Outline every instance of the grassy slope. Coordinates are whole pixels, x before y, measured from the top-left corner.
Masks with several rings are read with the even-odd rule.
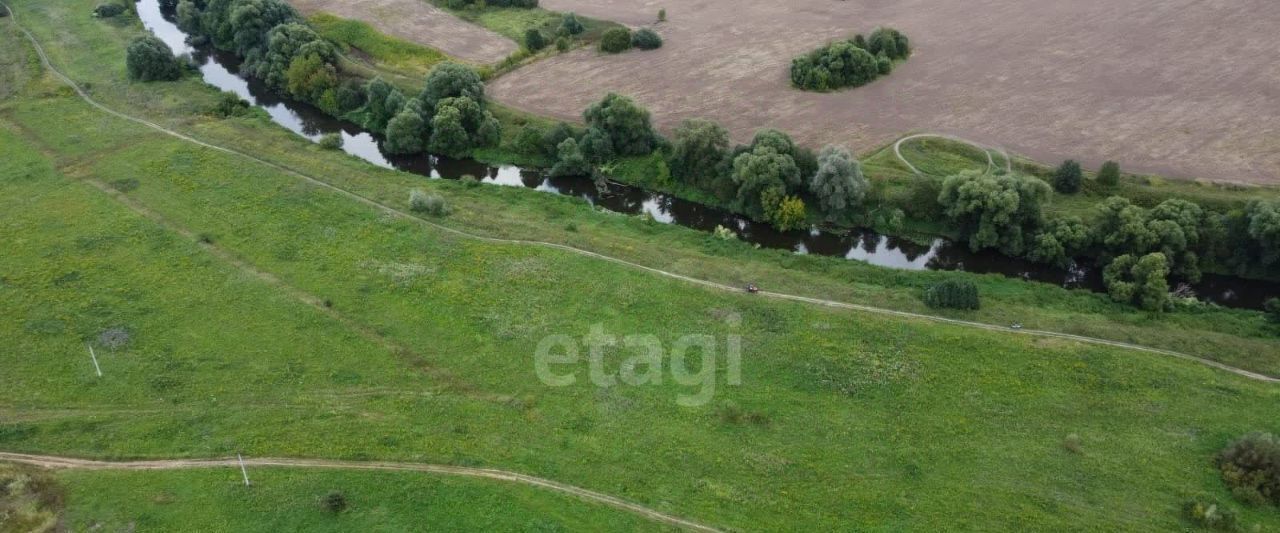
[[[492,235],[563,242],[664,269],[729,283],[762,282],[770,289],[916,311],[928,312],[919,301],[919,291],[927,284],[956,274],[970,277],[980,284],[987,303],[982,311],[954,315],[1000,324],[1019,321],[1030,327],[1132,341],[1193,353],[1280,376],[1280,340],[1258,312],[1225,309],[1149,316],[1100,295],[1011,279],[996,275],[974,276],[950,273],[899,271],[830,258],[755,250],[743,244],[715,241],[704,234],[684,228],[646,224],[634,218],[592,213],[581,201],[525,191],[490,187],[467,189],[440,182],[434,185],[460,209],[449,223]],[[67,45],[52,50],[56,62],[69,68],[77,78],[92,82],[94,93],[112,104],[148,114],[151,118],[229,146],[234,146],[311,173],[360,194],[405,208],[407,188],[423,184],[418,176],[375,169],[362,162],[333,154],[323,155],[307,142],[260,120],[217,121],[194,113],[212,106],[214,93],[194,79],[164,86],[120,83],[121,60],[118,50],[135,30],[78,21],[84,31],[56,33]],[[29,103],[17,103],[12,111],[31,124],[43,124],[45,111]],[[59,21],[53,27],[67,27],[64,11],[27,7],[32,25],[42,22],[36,15]],[[51,139],[50,143],[75,151],[82,132],[74,131],[67,140]],[[96,121],[105,120],[87,111],[73,111]],[[564,231],[571,221],[577,231]],[[116,72],[101,66],[115,64]]]
[[[253,487],[243,487],[239,472],[233,469],[149,472],[71,471],[58,473],[58,480],[67,486],[65,523],[73,531],[88,531],[96,527],[106,531],[124,531],[132,524],[140,531],[264,532],[279,531],[579,531],[602,529],[614,531],[655,531],[661,529],[634,516],[529,487],[496,482],[394,472],[363,473],[271,468],[250,470]],[[322,508],[319,499],[333,491],[341,491],[349,507],[336,515]]]
[[[359,345],[261,354],[261,380],[286,379],[285,387],[246,381],[244,369],[216,362],[247,348],[293,313],[270,312],[258,298],[238,309],[253,320],[180,318],[202,310],[182,306],[162,286],[95,306],[111,286],[138,286],[132,275],[166,281],[182,292],[202,276],[155,273],[164,263],[125,268],[84,266],[82,291],[65,291],[67,323],[78,324],[101,313],[138,325],[138,348],[115,360],[107,387],[90,387],[80,341],[93,329],[52,331],[16,324],[2,334],[22,348],[3,354],[5,368],[25,368],[5,383],[8,405],[21,411],[0,429],[0,447],[104,455],[210,455],[240,448],[249,453],[437,460],[515,468],[610,492],[718,524],[765,528],[870,524],[915,529],[939,526],[1173,528],[1181,499],[1200,491],[1226,498],[1208,460],[1212,452],[1237,433],[1274,424],[1275,389],[1164,358],[818,309],[711,292],[598,262],[558,253],[461,241],[405,223],[390,221],[350,201],[238,159],[198,150],[96,113],[51,89],[10,104],[4,107],[6,161],[28,158],[3,178],[6,220],[41,235],[8,260],[38,273],[67,259],[53,252],[124,212],[91,189],[64,181],[39,161],[50,158],[77,178],[140,180],[131,197],[296,286],[334,299],[337,311],[421,353],[419,359]],[[450,221],[501,233],[548,234],[573,219],[581,230],[555,237],[697,272],[785,271],[813,292],[848,284],[833,263],[732,249],[727,257],[705,256],[692,233],[584,211],[580,204],[523,191],[422,181],[316,151],[273,128],[255,122],[191,120],[178,102],[201,98],[198,85],[126,86],[88,57],[124,38],[80,21],[79,32],[61,32],[27,6],[27,22],[64,43],[55,50],[77,77],[95,79],[95,92],[118,106],[126,93],[156,93],[150,113],[224,143],[236,138],[258,150],[399,203],[409,182],[445,193],[461,211]],[[723,334],[735,331],[718,319],[728,309],[744,315],[746,386],[722,390],[714,405],[692,411],[672,405],[679,386],[599,389],[583,384],[552,390],[535,381],[528,358],[533,340],[549,333],[583,334],[596,321],[617,332],[655,332],[667,340],[687,330]],[[51,281],[4,287],[19,294],[18,316],[35,317],[34,305],[60,291]],[[167,334],[147,324],[169,324],[188,364],[168,368],[163,344],[142,344]],[[329,368],[333,350],[359,352],[361,367],[354,378]],[[137,408],[128,401],[167,412],[88,414],[31,410]],[[1059,443],[1071,431],[1086,442],[1083,456],[1064,453]],[[335,382],[384,391],[372,396],[334,395]],[[125,241],[118,257],[147,257],[146,243]],[[767,422],[734,422],[730,404]],[[872,281],[911,276],[864,268]],[[1246,519],[1275,522],[1274,513],[1249,511]],[[892,291],[857,285],[855,289],[892,297]],[[841,395],[820,377],[855,390]],[[102,53],[98,64],[119,64],[118,56]],[[69,46],[87,37],[102,47]],[[82,210],[81,201],[116,213]],[[48,195],[41,186],[79,197]],[[259,286],[265,300],[281,296]],[[155,369],[165,370],[156,393]],[[802,271],[777,270],[784,261]]]
[[[318,13],[308,18],[308,22],[324,38],[336,43],[343,52],[349,54],[353,52],[367,57],[372,62],[408,76],[424,77],[437,64],[448,59],[446,55],[437,50],[398,39],[382,34],[366,23],[360,21],[340,18],[326,13]]]

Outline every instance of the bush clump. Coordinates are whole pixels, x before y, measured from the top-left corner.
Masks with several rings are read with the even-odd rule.
[[[1217,465],[1224,481],[1231,490],[1234,497],[1246,503],[1258,505],[1268,503],[1280,506],[1280,439],[1270,433],[1252,433],[1233,442],[1217,456]]]
[[[609,53],[620,53],[632,48],[632,35],[629,29],[623,28],[611,28],[603,33],[600,41],[599,48],[602,52]]]
[[[336,150],[342,148],[344,142],[340,133],[329,133],[320,137],[318,143],[321,148],[328,150]]]
[[[803,90],[826,91],[847,87],[856,87],[870,82],[879,76],[891,72],[894,60],[906,58],[909,54],[909,46],[906,36],[891,28],[877,28],[870,39],[858,35],[851,39],[832,42],[792,61],[790,74],[793,85]]]
[[[938,309],[952,309],[975,310],[980,309],[980,304],[978,288],[972,281],[951,279],[937,283],[926,288],[924,295],[924,303],[931,308]]]
[[[410,193],[410,209],[415,212],[424,213],[433,216],[441,217],[448,215],[450,211],[444,198],[438,195],[433,194],[429,194],[419,189],[413,189]]]
[[[635,32],[632,38],[632,44],[637,48],[643,50],[652,50],[662,47],[663,41],[657,33],[648,28],[644,28]]]
[[[129,78],[138,81],[170,81],[179,79],[182,74],[182,66],[168,45],[153,35],[144,35],[133,40],[127,48],[126,65]]]
[[[1184,503],[1183,510],[1184,516],[1190,521],[1203,528],[1221,531],[1236,531],[1239,527],[1239,520],[1236,513],[1220,504],[1215,500],[1204,498],[1195,498]]]
[[[116,3],[107,3],[96,6],[93,12],[94,16],[100,18],[111,18],[121,14],[127,9],[123,5]]]
[[[331,513],[339,513],[345,510],[348,505],[347,499],[343,493],[339,491],[332,491],[321,498],[322,506]]]

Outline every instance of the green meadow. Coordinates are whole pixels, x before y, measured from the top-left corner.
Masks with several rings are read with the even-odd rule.
[[[1280,512],[1234,504],[1213,466],[1214,453],[1249,430],[1276,431],[1280,388],[1182,360],[1147,353],[821,307],[719,291],[562,250],[473,239],[381,209],[247,158],[203,148],[95,110],[39,68],[10,19],[0,19],[0,41],[9,51],[0,71],[0,297],[8,319],[0,323],[0,450],[109,459],[248,456],[423,462],[501,468],[588,488],[719,528],[741,530],[1166,530],[1186,528],[1179,509],[1188,498],[1204,495],[1230,502],[1248,526],[1280,527]],[[383,170],[300,139],[256,116],[220,120],[207,114],[218,94],[195,79],[159,85],[124,82],[123,49],[140,24],[99,22],[87,16],[93,2],[11,2],[58,66],[103,104],[290,168],[407,213],[410,187],[444,196],[454,213],[427,221],[481,235],[562,243],[678,273],[733,284],[765,280],[768,289],[923,313],[918,294],[926,284],[953,275],[971,277],[983,290],[984,310],[947,316],[1077,333],[1175,349],[1269,374],[1280,374],[1280,343],[1259,312],[1219,309],[1152,315],[1110,302],[1104,296],[993,276],[894,271],[853,262],[759,250],[689,230],[596,211],[582,201],[511,188],[468,185]],[[535,530],[658,529],[638,517],[531,487],[412,474],[256,469],[254,487],[242,487],[234,469],[203,472],[58,472],[68,525],[241,531],[278,529],[403,530],[425,523],[445,529]],[[661,384],[596,386],[587,360],[555,367],[575,382],[551,387],[537,377],[536,346],[551,335],[582,338],[595,328],[616,335],[650,335],[668,349],[690,334],[709,335],[721,347],[741,339],[740,386],[725,352],[717,350],[702,382],[677,383],[669,354],[662,357]],[[616,376],[634,349],[613,345],[599,354],[604,373]],[[316,500],[334,490],[345,493],[350,508],[335,516]],[[698,406],[677,402],[710,386],[715,394]],[[103,346],[106,331],[127,331],[128,341]],[[95,344],[103,376],[97,377],[85,344]]]

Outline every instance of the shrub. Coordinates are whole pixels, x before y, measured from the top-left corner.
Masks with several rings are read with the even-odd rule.
[[[793,85],[804,90],[825,91],[845,87],[854,87],[866,84],[879,76],[879,67],[874,55],[868,51],[858,47],[849,41],[837,41],[815,50],[806,55],[793,59],[790,74]]]
[[[1052,179],[1053,186],[1056,191],[1066,194],[1074,194],[1080,190],[1083,177],[1081,168],[1078,162],[1071,160],[1066,160],[1057,168]]]
[[[337,150],[342,148],[344,142],[341,133],[329,133],[320,137],[318,143],[321,148],[328,150]]]
[[[1117,162],[1111,161],[1107,161],[1102,166],[1098,172],[1097,177],[1097,182],[1101,185],[1110,188],[1118,185],[1120,174],[1120,168]]]
[[[637,48],[644,50],[653,50],[661,47],[663,42],[660,36],[655,32],[648,28],[644,28],[637,31],[632,37],[632,44]]]
[[[558,33],[562,35],[574,36],[582,33],[585,31],[585,27],[580,21],[574,13],[570,12],[565,14],[558,29]]]
[[[119,15],[126,10],[125,6],[115,3],[107,3],[98,5],[94,10],[93,13],[95,17],[104,18],[111,18]]]
[[[866,50],[874,55],[885,54],[890,60],[906,58],[910,55],[910,48],[908,38],[899,31],[893,28],[881,27],[874,30],[866,41]]]
[[[429,194],[419,189],[413,189],[410,193],[410,209],[415,212],[423,213],[434,216],[445,216],[449,214],[450,210],[444,198],[435,194]]]
[[[1194,498],[1184,503],[1183,508],[1184,517],[1195,524],[1203,528],[1221,531],[1236,531],[1239,527],[1239,520],[1235,512],[1219,504],[1216,500],[1204,498]]]
[[[776,147],[762,144],[750,151],[740,154],[734,159],[731,177],[736,188],[738,206],[754,218],[772,219],[770,213],[782,200],[789,186],[794,186],[799,183],[799,171],[793,158],[789,155],[779,152]]]
[[[1151,311],[1162,311],[1169,303],[1168,285],[1167,278],[1169,271],[1168,262],[1164,254],[1157,252],[1140,257],[1126,254],[1116,258],[1104,268],[1103,279],[1109,294],[1114,301],[1134,303],[1143,309]]]
[[[806,208],[804,202],[800,198],[793,196],[786,196],[781,199],[773,210],[768,215],[770,220],[779,230],[786,231],[803,228],[806,221]]]
[[[574,133],[571,127],[567,123],[561,122],[543,134],[542,141],[542,150],[544,155],[553,159],[557,157],[558,153],[559,145],[566,139],[574,137]]]
[[[538,155],[543,153],[542,147],[543,131],[537,127],[532,125],[526,125],[519,130],[513,142],[513,149],[519,153],[529,155]]]
[[[128,46],[126,60],[126,65],[129,78],[134,80],[147,82],[152,81],[170,81],[180,79],[182,72],[182,66],[167,44],[156,37],[148,34],[134,39]]]
[[[569,50],[571,46],[571,42],[569,38],[564,36],[556,38],[555,45],[558,52],[565,52]]]
[[[332,491],[324,496],[322,499],[322,504],[325,509],[333,513],[339,513],[343,511],[347,508],[348,504],[344,494],[338,491]]]
[[[1080,436],[1077,434],[1073,433],[1068,435],[1064,438],[1063,445],[1064,449],[1075,454],[1080,454],[1082,451],[1082,444]]]
[[[469,174],[465,174],[460,178],[460,182],[467,188],[474,188],[480,186],[481,184],[480,180],[476,176]]]
[[[247,115],[251,109],[251,105],[236,94],[231,92],[222,92],[219,97],[217,102],[211,112],[215,116],[225,118],[243,116]]]
[[[1218,455],[1217,464],[1224,481],[1238,499],[1253,504],[1269,502],[1280,506],[1280,439],[1270,433],[1252,433],[1233,442]]]
[[[632,36],[630,30],[623,28],[611,28],[603,33],[600,40],[599,49],[604,52],[609,53],[621,53],[631,48],[632,44]]]
[[[948,279],[930,286],[925,290],[923,300],[926,305],[935,309],[952,309],[975,310],[980,309],[980,304],[978,288],[971,280]]]
[[[531,28],[525,31],[524,42],[526,49],[532,52],[536,52],[542,49],[546,46],[546,41],[542,33],[537,29]]]
[[[658,15],[658,19],[657,17],[658,22],[665,22],[667,19],[667,12],[665,8],[663,8],[659,10]]]
[[[1274,323],[1280,324],[1280,298],[1270,298],[1264,302],[1263,308],[1269,320]]]

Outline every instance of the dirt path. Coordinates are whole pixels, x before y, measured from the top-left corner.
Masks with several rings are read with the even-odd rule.
[[[906,142],[914,139],[923,138],[940,138],[970,145],[980,149],[985,153],[988,164],[987,172],[992,171],[996,166],[991,151],[992,149],[962,138],[943,134],[924,133],[911,135],[898,139],[893,146],[894,153],[898,160],[904,164],[915,174],[919,175],[923,173],[919,170],[902,155],[901,149],[901,145]],[[1008,154],[1003,149],[999,149],[1001,154],[1005,160],[1005,169],[1008,174],[1012,172],[1011,160]]]
[[[517,50],[517,44],[511,40],[478,25],[467,22],[423,0],[287,0],[306,15],[323,12],[346,18],[364,21],[384,33],[409,41],[435,48],[455,58],[478,64],[496,63]]]
[[[589,502],[604,505],[632,513],[652,521],[670,525],[693,531],[716,532],[720,530],[658,511],[605,494],[546,479],[508,471],[439,464],[384,462],[364,462],[312,459],[266,458],[243,459],[245,467],[274,467],[374,471],[400,471],[488,479],[533,486],[573,496]],[[241,461],[235,458],[215,459],[185,459],[114,462],[99,461],[68,457],[35,455],[0,452],[0,461],[4,461],[53,469],[108,470],[172,470],[240,467]]]
[[[465,238],[494,243],[550,248],[606,261],[712,289],[741,293],[743,288],[688,276],[557,243],[527,240],[498,238],[474,234],[426,220],[280,164],[274,163],[247,153],[207,143],[148,121],[113,110],[95,101],[70,78],[52,66],[38,40],[27,30],[18,23],[18,15],[9,7],[12,21],[24,34],[35,48],[43,66],[74,89],[81,99],[96,108],[117,117],[137,123],[190,143],[247,159],[292,176],[393,216],[414,222],[421,225]],[[910,319],[923,320],[1009,334],[1065,339],[1090,344],[1126,349],[1191,361],[1250,379],[1270,383],[1280,383],[1280,378],[1270,376],[1234,367],[1215,361],[1179,352],[1118,341],[1043,330],[1027,329],[1014,329],[1004,326],[850,303],[775,292],[761,291],[759,296]]]

